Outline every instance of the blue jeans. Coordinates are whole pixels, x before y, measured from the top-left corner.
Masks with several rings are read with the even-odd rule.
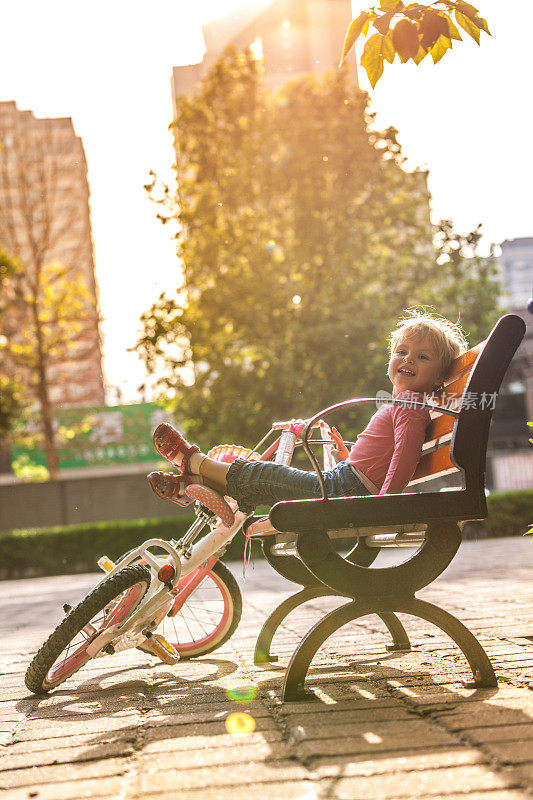
[[[249,461],[237,458],[230,466],[226,476],[226,494],[237,501],[240,510],[249,514],[259,505],[271,505],[278,501],[322,497],[317,473],[275,464],[273,462]],[[326,489],[328,496],[339,497],[368,495],[369,491],[346,462],[340,462],[332,469],[323,473]]]

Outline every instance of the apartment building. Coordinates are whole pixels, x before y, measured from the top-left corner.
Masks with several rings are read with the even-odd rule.
[[[174,68],[171,82],[174,107],[176,97],[190,94],[212,65],[220,56],[226,47],[232,45],[239,51],[250,47],[258,60],[263,60],[266,86],[273,89],[279,88],[289,80],[313,73],[320,78],[326,70],[335,68],[338,64],[346,31],[352,17],[350,0],[260,0],[249,4],[237,12],[215,20],[202,27],[206,51],[201,63]],[[357,69],[353,51],[346,60],[357,82]]]
[[[82,140],[76,135],[71,118],[36,118],[31,110],[19,110],[15,102],[0,102],[0,247],[19,259],[24,268],[24,281],[34,279],[37,269],[54,264],[67,268],[68,279],[83,285],[88,295],[85,312],[79,318],[82,329],[61,356],[50,359],[47,371],[51,402],[55,408],[100,405],[105,402],[99,322],[98,292],[95,280],[87,169]],[[11,324],[16,327],[23,307],[10,303]]]

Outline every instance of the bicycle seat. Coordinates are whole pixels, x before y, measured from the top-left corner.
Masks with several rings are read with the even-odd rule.
[[[185,492],[188,497],[198,502],[219,517],[225,527],[230,527],[234,524],[235,518],[233,511],[222,495],[209,487],[197,484],[191,484],[186,487]]]

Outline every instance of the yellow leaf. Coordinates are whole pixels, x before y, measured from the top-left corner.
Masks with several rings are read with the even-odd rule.
[[[462,42],[462,38],[457,28],[453,22],[450,16],[443,11],[438,11],[439,15],[446,19],[448,25],[449,33],[449,38],[457,40]]]
[[[370,84],[374,89],[383,72],[383,62],[382,43],[384,38],[381,34],[376,33],[366,42],[360,64],[365,68]]]
[[[392,42],[396,51],[398,54],[402,63],[404,63],[411,58],[415,58],[419,50],[420,46],[418,34],[418,29],[416,24],[405,18],[399,20],[392,32]]]
[[[435,64],[438,63],[448,50],[452,48],[451,40],[447,37],[441,35],[433,46],[430,50],[431,55]]]
[[[339,65],[340,67],[344,62],[345,58],[353,46],[366,25],[368,30],[367,24],[371,15],[366,12],[362,12],[357,18],[352,21],[348,28],[343,46],[341,58]]]
[[[404,7],[404,3],[399,0],[380,0],[380,8],[383,10],[396,10],[400,11]]]
[[[458,24],[475,40],[478,45],[480,44],[480,30],[478,26],[470,19],[462,13],[455,11],[455,17]]]
[[[385,60],[389,63],[393,63],[395,56],[395,50],[394,45],[392,39],[392,34],[390,30],[383,38],[382,47],[382,53]]]
[[[417,66],[424,59],[427,54],[428,51],[426,50],[421,46],[420,45],[418,52],[414,58],[413,59],[413,60]]]
[[[481,24],[481,28],[489,35],[491,35],[488,25],[485,19],[477,16],[476,21]]]
[[[456,9],[471,19],[474,19],[479,13],[477,8],[463,0],[459,0],[455,5]]]

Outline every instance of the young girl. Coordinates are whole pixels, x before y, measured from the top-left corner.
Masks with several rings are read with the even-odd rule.
[[[162,423],[155,431],[153,439],[156,450],[181,473],[152,472],[148,477],[151,487],[160,498],[186,505],[190,502],[184,491],[190,483],[203,484],[235,499],[243,512],[250,513],[258,505],[270,505],[281,500],[321,497],[321,493],[316,473],[266,462],[238,459],[229,464],[210,459],[195,445],[190,445],[179,432],[167,423]],[[337,465],[323,474],[328,496],[346,496],[401,493],[410,481],[419,461],[430,415],[428,410],[403,406],[383,405],[374,415],[351,449],[347,450],[338,431],[332,428],[336,446],[333,452]],[[454,359],[469,348],[460,327],[443,318],[415,311],[409,317],[401,319],[389,339],[390,354],[388,374],[393,386],[392,397],[407,401],[422,401],[424,397],[442,389],[442,383]]]

